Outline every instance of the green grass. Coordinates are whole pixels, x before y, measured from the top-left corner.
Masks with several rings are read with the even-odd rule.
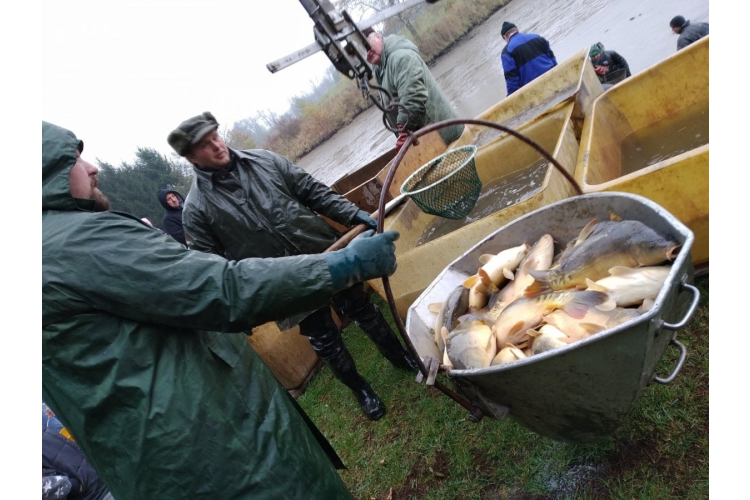
[[[709,392],[708,387],[708,275],[695,280],[701,292],[701,302],[693,318],[677,337],[689,350],[685,366],[671,385],[653,384],[646,388],[625,424],[611,437],[592,444],[575,445],[554,441],[531,432],[510,418],[500,421],[486,417],[478,423],[469,422],[468,411],[434,388],[415,382],[413,375],[392,367],[378,352],[373,344],[353,323],[344,332],[344,338],[360,369],[389,409],[381,420],[372,423],[361,414],[351,393],[324,367],[298,401],[331,442],[349,469],[340,474],[356,499],[486,499],[703,499],[709,496],[708,431]],[[669,348],[658,365],[657,374],[664,377],[675,367],[676,349]],[[391,321],[389,307],[378,296],[374,298]],[[442,375],[440,381],[452,387]]]

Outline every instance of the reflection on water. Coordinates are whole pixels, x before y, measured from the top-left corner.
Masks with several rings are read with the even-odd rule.
[[[536,192],[540,189],[547,170],[548,162],[542,158],[526,167],[495,179],[484,185],[474,208],[464,219],[454,220],[438,217],[426,227],[416,245],[416,247],[438,238],[464,226],[531,197]]]
[[[709,143],[709,100],[706,99],[683,109],[676,113],[650,125],[634,132],[623,139],[621,146],[621,175],[626,175]]]

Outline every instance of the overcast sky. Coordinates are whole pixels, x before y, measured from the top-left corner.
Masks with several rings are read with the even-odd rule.
[[[289,98],[309,90],[313,81],[317,82],[331,65],[326,56],[321,52],[272,75],[265,65],[313,42],[313,23],[298,0],[132,0],[115,2],[104,0],[43,0],[42,61],[42,119],[69,129],[84,141],[88,160],[100,159],[118,167],[122,161],[132,162],[137,147],[150,147],[164,153],[172,153],[165,138],[183,119],[210,110],[223,127],[267,109],[280,113],[287,111]]]

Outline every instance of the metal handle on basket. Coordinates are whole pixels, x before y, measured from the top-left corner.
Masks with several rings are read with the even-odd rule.
[[[654,375],[654,382],[665,385],[673,382],[681,370],[687,357],[687,349],[683,344],[676,340],[677,331],[685,326],[693,316],[697,308],[700,297],[700,292],[696,287],[686,283],[681,283],[682,290],[687,289],[693,293],[693,298],[687,312],[681,321],[677,323],[663,323],[662,327],[675,332],[670,341],[670,345],[676,346],[680,351],[680,356],[674,369],[670,375],[665,379]]]

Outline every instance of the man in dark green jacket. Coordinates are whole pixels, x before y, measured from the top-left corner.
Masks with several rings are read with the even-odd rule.
[[[367,60],[372,65],[377,84],[389,91],[396,103],[402,104],[386,114],[386,120],[391,127],[398,130],[396,148],[397,153],[405,142],[409,131],[415,131],[431,123],[457,118],[450,103],[420,55],[417,47],[406,38],[395,35],[389,35],[385,37],[374,31],[368,35],[368,42],[371,47],[367,54]],[[460,124],[441,128],[438,132],[446,146],[459,138],[465,127]],[[388,96],[381,90],[381,100],[388,105]]]
[[[325,254],[235,261],[187,249],[168,236],[128,214],[109,210],[109,202],[96,186],[98,169],[80,157],[84,144],[70,131],[43,121],[42,130],[43,175],[42,397],[66,426],[116,500],[261,498],[265,499],[352,498],[334,468],[343,466],[330,445],[253,351],[243,332],[265,322],[324,306],[332,295],[361,281],[392,273],[395,269],[395,232],[355,239],[346,249]]]
[[[236,259],[255,257],[278,257],[325,252],[341,235],[318,214],[348,227],[362,223],[374,228],[377,224],[367,213],[280,155],[261,149],[241,151],[229,149],[217,132],[218,123],[211,113],[205,112],[182,122],[168,137],[168,141],[178,154],[187,158],[195,166],[195,177],[183,208],[183,223],[190,248]],[[332,317],[330,307],[307,309],[313,312],[299,322],[300,333],[308,338],[314,351],[338,379],[351,389],[363,413],[374,421],[385,413],[385,406],[366,380],[358,373],[353,359],[341,338],[341,334]],[[418,366],[409,353],[402,345],[375,304],[370,301],[362,284],[359,283],[332,297],[334,306],[358,325],[391,363],[400,368],[416,371]]]

